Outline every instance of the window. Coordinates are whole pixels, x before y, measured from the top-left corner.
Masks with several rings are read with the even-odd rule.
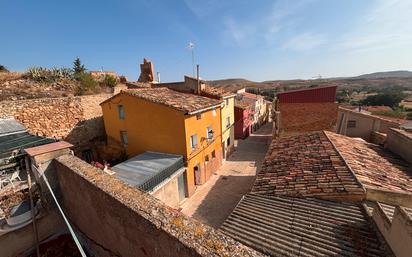
[[[212,155],[213,160],[216,156],[215,151],[215,150],[213,150],[211,155]]]
[[[347,124],[347,128],[355,128],[356,126],[356,121],[354,120],[348,120]]]
[[[206,155],[205,158],[205,162],[209,162],[209,155]]]
[[[229,99],[225,99],[225,107],[228,107],[229,103]]]
[[[124,120],[125,118],[124,106],[122,105],[118,105],[118,112],[119,118],[120,120]]]
[[[226,127],[229,128],[231,124],[230,123],[230,117],[227,117],[226,120]]]
[[[195,134],[191,136],[190,139],[191,149],[193,150],[197,148],[197,143],[198,145],[197,138],[197,134]]]
[[[121,131],[120,134],[121,139],[121,143],[126,146],[128,145],[128,136],[126,131]]]
[[[208,126],[207,128],[207,132],[206,137],[208,140],[213,139],[213,133],[214,133],[212,129],[212,126]]]
[[[196,117],[197,120],[200,120],[202,118],[202,114],[197,114]]]
[[[227,141],[227,145],[229,148],[231,141],[230,143],[230,138],[228,138]]]

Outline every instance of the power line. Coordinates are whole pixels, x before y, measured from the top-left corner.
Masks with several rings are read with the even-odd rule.
[[[87,257],[81,245],[70,224],[56,198],[54,193],[49,183],[44,171],[42,172],[41,172],[33,165],[31,166],[35,169],[36,169],[39,174],[43,177],[46,184],[60,212],[75,242],[77,247],[79,250],[82,257]]]

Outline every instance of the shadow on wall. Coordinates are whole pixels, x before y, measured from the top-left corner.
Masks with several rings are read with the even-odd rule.
[[[103,160],[109,161],[109,163],[115,163],[117,159],[121,158],[124,154],[124,151],[122,147],[109,147],[106,138],[107,138],[104,127],[103,116],[97,117],[85,120],[79,121],[68,134],[64,139],[66,141],[74,145],[73,149],[76,156],[88,162],[94,161],[103,162]]]
[[[215,228],[219,228],[230,214],[241,199],[243,195],[249,192],[255,179],[255,176],[221,176],[199,206],[193,216],[196,219]]]

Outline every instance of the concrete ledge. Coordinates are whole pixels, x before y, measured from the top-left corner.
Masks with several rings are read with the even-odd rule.
[[[127,185],[71,155],[65,155],[54,160],[53,164],[58,175],[65,211],[70,220],[83,235],[108,251],[107,256],[113,255],[126,256],[250,256],[263,256],[263,255],[237,242],[214,229],[185,216],[179,212],[167,207],[153,197]]]
[[[376,201],[392,205],[398,205],[410,208],[412,208],[412,193],[408,193],[398,192],[381,189],[369,187],[366,187],[366,200],[375,201]]]

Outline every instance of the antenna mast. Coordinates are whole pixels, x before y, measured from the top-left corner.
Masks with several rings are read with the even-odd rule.
[[[194,62],[195,64],[194,59],[194,50],[195,44],[193,42],[189,42],[187,47],[190,51],[191,49],[192,59],[192,67],[193,77],[195,77],[195,66]]]

